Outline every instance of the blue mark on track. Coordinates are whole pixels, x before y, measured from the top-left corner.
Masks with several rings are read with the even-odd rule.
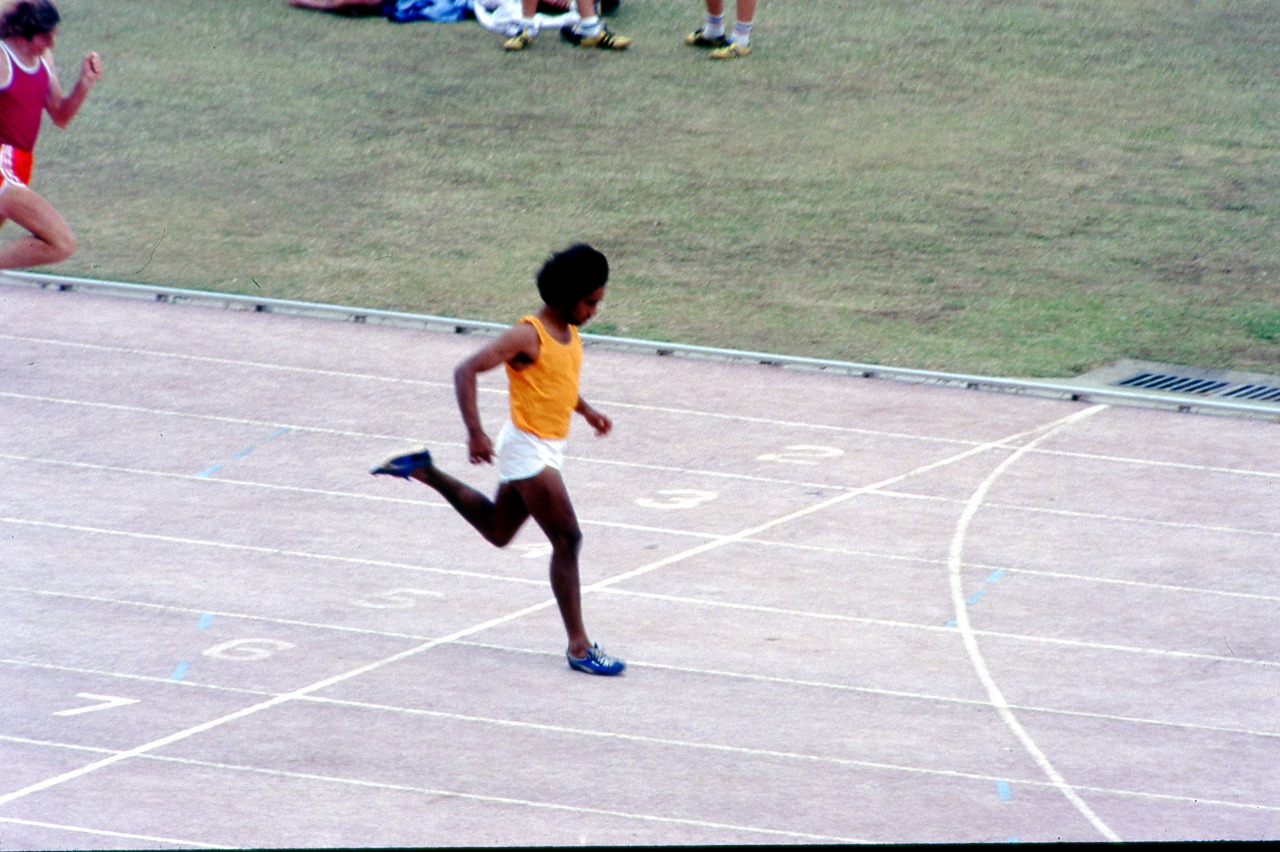
[[[1006,571],[1006,568],[999,568],[991,572],[983,581],[984,584],[993,584],[999,582],[1003,577]],[[977,588],[966,601],[966,606],[974,606],[986,595],[986,588]],[[957,626],[957,622],[954,618],[946,622],[944,626],[948,628],[953,628]]]
[[[203,631],[209,629],[214,619],[214,614],[206,612],[202,614],[196,628]]]
[[[997,795],[1001,801],[1007,801],[1011,800],[1012,796],[1010,785],[1008,781],[998,781],[996,785],[997,789]]]
[[[169,677],[169,680],[174,681],[181,681],[186,675],[190,668],[191,664],[189,661],[180,661],[177,665]]]
[[[257,449],[256,445],[251,445],[236,452],[225,461],[213,465],[194,475],[194,478],[209,478],[231,462],[245,457]],[[280,437],[290,431],[290,427],[280,427],[266,437],[263,443],[268,443]]]

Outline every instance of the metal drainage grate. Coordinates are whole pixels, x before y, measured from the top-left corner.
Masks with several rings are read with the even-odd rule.
[[[1233,388],[1220,395],[1224,397],[1255,401],[1280,401],[1280,387],[1252,384],[1244,384]]]
[[[1150,390],[1207,395],[1212,394],[1228,386],[1227,382],[1199,379],[1190,377],[1144,372],[1116,383],[1119,386],[1140,388]]]
[[[1151,372],[1142,372],[1113,384],[1117,386],[1136,388],[1155,391],[1222,397],[1237,400],[1262,401],[1280,401],[1280,387],[1253,383],[1243,383]]]

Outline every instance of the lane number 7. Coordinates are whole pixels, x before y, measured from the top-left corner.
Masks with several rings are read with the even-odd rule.
[[[99,703],[77,708],[55,712],[54,716],[71,716],[86,713],[110,709],[140,702],[139,700],[126,698],[93,694],[81,693],[75,697],[99,702]]]

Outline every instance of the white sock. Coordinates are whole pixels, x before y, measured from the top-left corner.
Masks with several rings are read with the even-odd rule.
[[[708,14],[703,29],[703,36],[707,38],[716,38],[724,35],[724,15],[715,16]]]
[[[732,39],[733,43],[739,44],[745,47],[749,46],[752,23],[736,22],[734,28]]]
[[[594,15],[590,17],[581,19],[579,26],[579,32],[586,37],[593,37],[599,34],[601,26],[601,22],[598,15]]]

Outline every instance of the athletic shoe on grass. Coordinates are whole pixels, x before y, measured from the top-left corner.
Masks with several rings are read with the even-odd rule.
[[[747,57],[750,53],[750,46],[730,42],[727,46],[714,50],[709,54],[710,58],[717,60],[726,60]]]
[[[700,28],[695,31],[687,35],[684,40],[686,45],[704,48],[720,48],[728,46],[730,42],[727,36],[723,34],[713,37],[708,37],[704,35],[704,30]]]
[[[592,36],[582,36],[578,46],[614,50],[623,50],[630,46],[632,39],[615,34],[602,24],[599,34]]]
[[[596,643],[588,649],[586,658],[579,659],[572,657],[566,650],[566,657],[571,668],[580,671],[593,674],[610,676],[620,674],[625,668],[625,662],[613,658],[606,654]]]
[[[415,472],[422,469],[431,467],[432,461],[430,453],[426,449],[416,452],[391,458],[379,466],[371,469],[370,473],[374,475],[388,475],[403,478],[408,478]]]
[[[508,51],[520,51],[532,45],[536,34],[532,29],[525,28],[515,35],[507,39],[503,45],[504,49]]]

